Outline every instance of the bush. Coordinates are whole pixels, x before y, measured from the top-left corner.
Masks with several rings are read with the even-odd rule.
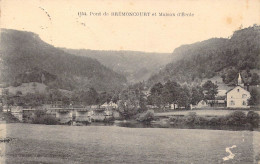
[[[214,117],[210,119],[207,124],[211,126],[215,126],[219,124],[219,119]]]
[[[58,124],[58,120],[56,119],[57,118],[52,116],[46,115],[43,117],[43,124],[50,125],[54,125]]]
[[[197,116],[194,121],[194,124],[199,125],[207,125],[209,121],[207,118],[201,116]]]
[[[170,116],[172,117],[169,117],[169,121],[172,122],[178,122],[178,117],[174,116]]]
[[[249,111],[247,114],[246,118],[248,123],[249,123],[254,127],[258,127],[259,126],[259,122],[260,118],[259,114],[253,111]]]
[[[115,119],[114,117],[105,117],[104,120],[105,123],[113,122]]]
[[[32,123],[35,124],[42,124],[51,125],[55,125],[59,123],[58,121],[59,120],[55,118],[55,117],[47,115],[44,115],[40,117],[35,117],[32,119]]]
[[[191,125],[194,124],[197,117],[196,112],[189,112],[187,116],[184,116],[184,123],[187,124]]]
[[[227,121],[226,124],[230,125],[234,125],[236,126],[241,125],[245,125],[247,120],[246,115],[244,112],[240,111],[237,111],[233,112],[226,116]]]
[[[152,110],[148,110],[144,113],[140,114],[140,115],[137,119],[138,121],[145,122],[149,122],[153,120],[154,120],[155,116],[154,118],[154,111]]]
[[[44,110],[36,110],[35,109],[34,114],[36,117],[41,117],[45,115],[46,115],[46,111]]]
[[[244,112],[240,111],[236,111],[226,116],[221,116],[212,118],[209,120],[208,121],[208,125],[214,125],[212,126],[219,125],[226,125],[241,126],[252,125],[252,127],[258,127],[259,125],[260,117],[258,113],[251,111],[249,111],[247,115]]]
[[[229,118],[226,116],[221,116],[217,118],[217,125],[228,125]]]

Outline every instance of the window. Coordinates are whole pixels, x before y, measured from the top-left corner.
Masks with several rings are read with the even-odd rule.
[[[244,94],[243,93],[242,98],[246,98],[247,96],[248,95]]]
[[[230,105],[232,106],[236,104],[235,103],[232,99],[232,101],[230,101]]]
[[[247,105],[245,101],[243,101],[242,105],[245,106]]]
[[[237,92],[239,92],[239,89],[237,89]]]

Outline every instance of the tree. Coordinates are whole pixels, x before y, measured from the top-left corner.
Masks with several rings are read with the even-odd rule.
[[[191,96],[191,103],[194,105],[198,104],[198,102],[204,99],[203,88],[199,86],[195,86],[197,87],[192,87]]]
[[[112,97],[112,101],[113,103],[117,103],[119,99],[119,94],[115,93]]]
[[[151,89],[151,95],[149,96],[150,102],[153,104],[151,105],[155,105],[160,108],[161,108],[161,107],[163,104],[163,100],[162,96],[163,90],[163,85],[160,83],[158,83],[154,85]]]
[[[152,110],[147,110],[146,112],[141,114],[137,119],[138,121],[150,123],[151,121],[155,119],[154,115],[154,111]]]
[[[189,108],[189,107],[191,100],[191,95],[188,87],[187,86],[183,86],[180,91],[179,94],[177,101],[178,106],[181,107]]]
[[[166,104],[177,104],[178,97],[180,90],[181,92],[181,87],[177,82],[173,81],[169,81],[164,85],[163,89],[162,94],[163,103]]]
[[[147,101],[145,97],[145,95],[142,91],[141,93],[140,91],[139,98],[140,112],[145,111],[147,110],[146,104],[147,106]]]
[[[60,101],[62,100],[62,94],[60,90],[56,89],[51,89],[50,91],[49,89],[48,97],[51,102]]]
[[[76,90],[75,89],[72,93],[71,100],[72,100],[74,104],[81,104],[82,102],[81,103],[81,98],[80,91]]]
[[[22,92],[21,91],[17,91],[16,94],[16,96],[21,96],[22,94]]]
[[[238,71],[236,69],[232,68],[228,70],[226,74],[224,74],[221,76],[224,83],[228,84],[231,83],[236,84],[237,82],[237,77]]]
[[[112,99],[112,95],[110,93],[106,92],[101,92],[98,96],[98,103],[101,104],[106,103],[104,102],[109,103]]]
[[[120,114],[124,119],[128,119],[132,117],[134,115],[138,113],[140,109],[139,100],[138,102],[138,97],[136,96],[134,91],[127,89],[122,91],[119,96],[118,107],[118,111]]]
[[[249,111],[247,114],[247,121],[254,127],[258,127],[259,126],[259,122],[260,118],[259,114],[253,111]]]
[[[251,93],[251,96],[249,100],[247,101],[249,101],[249,105],[257,106],[260,105],[260,95],[259,91],[256,90],[258,89],[252,89],[250,95]]]
[[[251,85],[259,85],[260,83],[260,78],[258,74],[257,73],[253,73],[251,79]]]
[[[133,116],[138,113],[138,104],[136,102],[128,100],[119,100],[118,103],[118,111],[123,118],[125,119],[129,119]]]
[[[204,83],[202,87],[203,87],[203,89],[205,92],[205,98],[209,100],[214,100],[218,92],[218,86],[213,83],[211,82],[213,81],[208,80],[208,81]]]
[[[98,103],[98,95],[97,91],[93,88],[89,88],[89,90],[80,92],[80,100],[83,104],[90,105],[94,105]]]
[[[161,83],[158,83],[154,85],[151,89],[151,95],[161,95],[162,94],[163,86]]]
[[[38,93],[28,93],[22,97],[19,97],[22,99],[21,103],[22,101],[22,105],[26,105],[32,107],[36,107],[41,106],[44,102],[46,98],[46,95]]]
[[[137,114],[146,110],[147,101],[145,98],[145,96],[142,91],[144,88],[142,84],[141,83],[137,83],[139,84],[129,86],[127,89],[121,91],[119,95],[118,106],[118,111],[120,114],[124,119],[128,119]]]

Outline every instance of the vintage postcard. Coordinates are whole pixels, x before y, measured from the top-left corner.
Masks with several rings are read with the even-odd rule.
[[[241,164],[260,163],[260,18],[260,0],[228,0],[112,0],[1,0],[0,19],[0,164],[66,163],[70,164],[101,163],[174,163],[195,164],[236,163]]]

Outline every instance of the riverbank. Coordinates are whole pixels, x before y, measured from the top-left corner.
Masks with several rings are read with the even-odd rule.
[[[156,111],[154,115],[157,117],[162,117],[178,115],[183,115],[181,116],[187,115],[191,112],[196,112],[197,115],[202,116],[222,116],[227,115],[237,110],[227,110],[215,109],[205,109],[201,110],[184,110],[164,112],[156,113]],[[246,115],[249,110],[245,110],[245,109],[243,110],[238,110],[239,111],[245,112]],[[259,114],[260,116],[260,111],[253,111]]]
[[[171,115],[163,115],[166,113],[159,113],[162,114],[158,116],[158,113],[154,113],[151,109],[147,111],[137,115],[133,118],[128,120],[117,120],[113,119],[95,122],[81,122],[71,121],[65,124],[61,124],[58,119],[52,116],[47,115],[40,111],[37,111],[32,118],[23,123],[36,124],[59,125],[87,126],[104,126],[115,126],[135,128],[158,128],[191,129],[201,129],[224,130],[240,130],[260,131],[259,127],[260,119],[259,114],[254,111],[226,111],[226,113],[218,113],[218,115],[210,113],[216,111],[204,111],[200,110],[196,111],[188,111],[182,115],[178,114],[178,112],[174,112],[174,116],[171,112]],[[2,117],[10,121],[5,121],[8,123],[17,121],[10,113],[5,113],[3,114],[9,117]]]
[[[1,160],[7,163],[60,163],[64,164],[69,163],[157,163],[224,163],[223,158],[229,156],[225,149],[235,145],[237,147],[229,150],[235,155],[234,158],[224,162],[239,163],[253,163],[259,160],[260,154],[259,153],[260,147],[259,143],[260,133],[253,131],[230,131],[214,130],[192,129],[133,128],[126,128],[114,126],[76,126],[76,127],[61,125],[51,125],[53,126],[43,125],[14,123],[15,124],[6,124],[6,136],[15,139],[10,142],[5,144],[5,149]]]

